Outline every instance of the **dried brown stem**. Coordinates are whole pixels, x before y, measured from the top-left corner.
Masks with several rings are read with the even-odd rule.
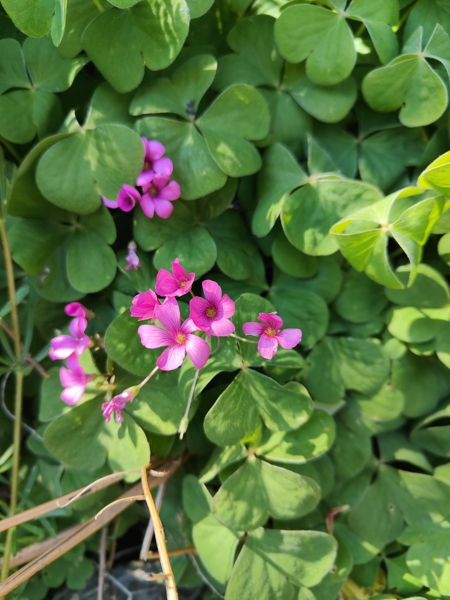
[[[153,539],[154,533],[154,525],[152,517],[150,517],[149,521],[144,537],[140,553],[140,560],[146,561],[148,556],[151,543]],[[158,489],[158,491],[155,502],[156,508],[158,512],[160,512],[165,491],[166,487],[166,483],[163,483]],[[150,471],[151,474],[158,473],[153,471]]]
[[[141,480],[149,512],[154,524],[155,536],[161,565],[163,572],[167,577],[166,582],[167,600],[178,600],[178,595],[174,577],[166,545],[163,527],[149,487],[147,469],[142,470]]]
[[[106,554],[107,532],[107,526],[102,529],[99,551],[99,574],[98,579],[97,600],[103,600],[104,587],[104,583],[106,571]]]
[[[195,554],[197,551],[194,545],[190,547],[176,549],[167,551],[168,556],[179,556],[189,554]],[[147,554],[147,560],[154,560],[159,559],[159,553],[157,552],[151,552]]]

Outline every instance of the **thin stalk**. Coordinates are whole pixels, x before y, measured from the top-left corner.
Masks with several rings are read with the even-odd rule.
[[[187,429],[189,422],[188,416],[191,405],[194,395],[194,393],[199,374],[199,370],[196,370],[193,381],[186,409],[183,417],[180,424],[178,431],[180,435],[180,439],[182,439]]]
[[[157,365],[149,374],[137,387],[138,387],[141,389],[151,378],[158,370],[159,368]]]
[[[15,357],[17,362],[14,411],[15,419],[14,423],[13,446],[13,455],[11,479],[11,495],[10,500],[9,515],[13,517],[17,505],[19,473],[22,411],[23,373],[21,366],[22,358],[19,322],[16,301],[16,294],[13,265],[4,219],[0,219],[0,233],[4,254],[9,297],[11,308],[11,317]],[[5,546],[4,557],[0,581],[4,581],[8,576],[14,529],[8,530]]]
[[[147,472],[146,468],[142,469],[141,481],[150,515],[153,521],[156,541],[161,565],[163,572],[166,577],[166,582],[167,600],[178,600],[178,595],[175,580],[166,546],[163,527],[149,487]]]

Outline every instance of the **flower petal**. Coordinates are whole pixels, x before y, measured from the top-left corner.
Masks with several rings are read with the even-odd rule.
[[[68,304],[67,304],[64,309],[66,314],[73,317],[86,317],[87,312],[90,312],[81,303],[77,302],[72,302]]]
[[[264,333],[265,327],[265,326],[259,323],[255,322],[247,322],[243,324],[242,329],[245,335],[260,336]]]
[[[202,286],[205,297],[213,307],[217,309],[222,298],[222,290],[220,286],[215,282],[211,280],[205,280],[202,284]]]
[[[82,338],[86,329],[88,324],[86,319],[84,317],[76,317],[72,319],[69,325],[69,330],[72,336],[78,339]]]
[[[181,326],[181,332],[187,334],[198,331],[201,329],[194,323],[193,319],[189,317],[185,320]]]
[[[115,209],[118,208],[118,202],[116,201],[112,201],[103,196],[101,196],[102,201],[105,206]]]
[[[52,339],[50,343],[51,345],[51,349],[49,353],[49,357],[53,360],[63,360],[67,358],[76,351],[79,342],[71,336],[67,335],[61,335]]]
[[[206,363],[209,357],[210,353],[210,348],[207,342],[203,339],[188,333],[187,339],[185,344],[187,353],[192,362],[197,369],[201,369]]]
[[[142,171],[139,175],[136,181],[136,185],[144,188],[150,185],[153,180],[155,176],[155,172],[151,169],[146,171]]]
[[[158,295],[168,297],[182,294],[183,292],[179,287],[178,281],[176,279],[171,273],[164,269],[160,269],[157,274],[155,290]]]
[[[278,348],[278,343],[275,337],[273,337],[263,334],[260,339],[258,343],[258,351],[260,355],[264,358],[269,360],[272,359]]]
[[[302,330],[295,328],[288,328],[279,332],[275,337],[278,342],[282,348],[289,349],[293,348],[301,341],[302,337]]]
[[[210,333],[215,336],[219,337],[223,337],[227,336],[235,331],[235,327],[233,323],[229,320],[225,318],[219,320],[211,322],[210,329]]]
[[[170,345],[174,343],[174,339],[168,332],[161,328],[157,326],[153,325],[141,325],[138,329],[138,333],[140,337],[142,345],[147,348],[153,349]]]
[[[168,347],[160,356],[157,360],[156,364],[161,370],[168,371],[173,370],[179,367],[183,363],[186,353],[185,344],[175,344]]]
[[[144,144],[145,150],[145,159],[151,161],[155,161],[161,158],[164,154],[166,150],[162,143],[156,140],[149,140],[145,138],[141,138]]]
[[[69,405],[73,405],[77,403],[82,397],[85,391],[85,386],[84,382],[79,384],[65,388],[61,394],[61,399]]]
[[[158,159],[153,162],[153,170],[156,176],[170,177],[173,171],[173,164],[172,160],[167,157],[162,158]]]
[[[186,281],[187,279],[187,275],[186,271],[182,265],[180,265],[180,260],[181,259],[177,258],[172,262],[172,269],[173,275],[177,280],[182,281]]]
[[[174,339],[179,333],[181,328],[180,323],[181,316],[180,315],[180,310],[177,301],[173,298],[169,297],[163,304],[159,305],[155,308],[155,314],[156,318],[167,330],[172,336]]]
[[[283,320],[275,313],[259,313],[258,320],[262,321],[265,325],[277,331],[283,326]]]
[[[190,316],[195,323],[197,319],[207,318],[205,315],[207,309],[211,308],[211,304],[206,300],[200,297],[196,296],[189,301],[190,312]]]
[[[166,219],[170,217],[174,209],[174,207],[170,201],[160,198],[154,198],[154,202],[156,214],[161,218]]]
[[[235,311],[235,304],[233,300],[226,294],[224,294],[221,299],[220,306],[223,310],[223,317],[225,318],[229,318],[233,316]]]
[[[131,211],[134,207],[136,203],[140,202],[141,196],[139,192],[133,187],[127,184],[124,184],[119,192],[117,200],[119,207],[122,211],[127,212]]]
[[[180,190],[180,186],[176,181],[172,181],[160,190],[158,195],[161,199],[172,200],[170,201],[177,200],[180,196],[181,192]]]
[[[147,193],[142,196],[140,204],[143,211],[146,216],[150,218],[153,218],[155,210],[155,207],[153,198]]]

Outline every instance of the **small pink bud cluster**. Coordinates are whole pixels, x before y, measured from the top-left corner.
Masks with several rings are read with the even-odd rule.
[[[159,368],[166,371],[173,370],[181,366],[187,354],[196,368],[201,369],[206,363],[210,354],[208,342],[194,334],[202,331],[208,336],[225,337],[235,332],[235,326],[230,320],[235,310],[235,303],[221,289],[215,281],[207,280],[202,282],[204,298],[195,296],[189,302],[190,316],[181,324],[180,310],[176,298],[186,294],[190,291],[195,278],[194,272],[187,274],[177,258],[172,264],[172,274],[163,268],[157,274],[155,290],[141,293],[134,297],[131,309],[131,316],[136,317],[140,320],[156,320],[162,325],[142,325],[137,329],[143,346],[153,349],[167,346],[158,359],[156,363]],[[272,359],[279,346],[288,349],[294,348],[301,340],[301,329],[281,329],[284,321],[274,313],[261,313],[258,318],[262,323],[250,322],[243,324],[244,334],[259,336],[258,351],[265,359]],[[162,302],[157,296],[165,297]]]
[[[115,411],[115,419],[117,423],[121,423],[124,419],[122,413],[127,403],[132,401],[140,391],[140,386],[134,386],[125,390],[120,394],[114,397],[109,401],[102,404],[102,411],[105,418],[106,422],[110,422],[112,415]]]
[[[136,185],[140,190],[128,184],[122,186],[115,201],[110,200],[102,196],[103,203],[110,208],[118,208],[125,212],[131,211],[139,203],[146,217],[153,218],[155,213],[161,218],[165,219],[169,218],[173,211],[173,202],[180,197],[180,185],[175,181],[169,181],[173,171],[173,163],[169,158],[164,156],[166,149],[160,142],[142,137],[142,141],[145,149],[143,167],[136,181]]]
[[[73,317],[69,325],[70,335],[59,335],[51,340],[49,356],[52,360],[66,360],[67,367],[61,367],[60,372],[60,379],[64,389],[61,395],[61,399],[68,404],[72,405],[77,403],[83,395],[87,384],[93,379],[93,375],[86,375],[83,368],[80,364],[78,356],[82,354],[90,344],[90,339],[85,333],[87,326],[87,319],[92,318],[94,314],[78,302],[72,302],[65,307],[65,311],[69,316]]]

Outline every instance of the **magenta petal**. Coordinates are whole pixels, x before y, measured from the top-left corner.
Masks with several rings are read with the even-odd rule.
[[[220,308],[222,309],[224,318],[229,318],[233,316],[235,311],[235,305],[234,301],[230,299],[228,295],[225,294],[222,298],[220,304]]]
[[[195,278],[195,273],[189,273],[188,276],[187,281],[183,287],[181,296],[182,295],[183,295],[189,292],[190,292],[191,288]]]
[[[155,198],[154,201],[155,211],[157,215],[161,218],[166,219],[170,217],[174,209],[174,207],[170,201],[163,199],[159,198]]]
[[[78,339],[82,338],[86,329],[88,324],[86,319],[84,317],[76,317],[70,322],[69,326],[69,330],[72,336]]]
[[[281,347],[287,349],[291,349],[295,347],[301,340],[302,336],[302,332],[300,329],[292,328],[287,328],[277,334],[275,337],[277,341]]]
[[[177,301],[173,298],[168,298],[163,304],[159,305],[155,308],[155,317],[167,330],[171,334],[174,339],[180,331],[180,310]]]
[[[155,174],[155,176],[152,183],[156,191],[157,192],[153,191],[153,197],[159,197],[160,192],[168,183],[170,179],[170,175]],[[147,189],[150,189],[150,185],[149,188]]]
[[[272,359],[278,348],[278,344],[277,340],[273,337],[263,334],[260,339],[258,343],[258,351],[260,355],[264,358],[269,360]]]
[[[167,332],[163,329],[157,326],[153,325],[141,325],[138,329],[138,333],[140,337],[142,345],[147,348],[153,349],[166,346],[173,344],[174,340],[172,336]]]
[[[74,317],[86,317],[87,310],[81,303],[77,302],[73,302],[68,304],[65,306],[65,311],[67,315]]]
[[[61,335],[52,339],[50,343],[51,345],[51,349],[49,353],[49,357],[53,360],[63,360],[67,358],[76,351],[78,345],[78,341],[72,337],[68,335]]]
[[[283,320],[279,316],[274,313],[259,313],[258,320],[262,321],[267,326],[277,331],[281,328],[283,324]]]
[[[158,295],[168,297],[177,295],[181,295],[184,293],[182,289],[180,291],[179,285],[177,281],[173,276],[173,275],[164,269],[160,269],[157,275],[156,284],[155,288]]]
[[[245,335],[259,336],[263,334],[265,330],[265,326],[259,323],[255,322],[248,322],[243,324],[242,329]]]
[[[143,187],[145,187],[149,186],[151,182],[152,182],[155,175],[154,171],[152,170],[148,170],[146,171],[142,171],[139,175],[136,181],[136,185]]]
[[[148,160],[155,161],[161,158],[164,154],[166,150],[162,143],[156,140],[146,140],[146,145],[144,142],[145,150],[145,158]]]
[[[177,200],[180,196],[181,192],[180,191],[180,186],[176,181],[171,181],[168,185],[161,189],[158,195],[161,199],[169,200],[174,201],[172,200]]]
[[[203,291],[206,299],[211,303],[213,307],[217,308],[222,298],[222,291],[220,286],[215,282],[211,280],[205,280],[202,284]]]
[[[227,319],[225,318],[216,321],[211,321],[210,332],[211,334],[218,337],[223,337],[227,336],[235,331],[235,327],[233,323]]]
[[[83,354],[85,350],[89,347],[90,342],[90,338],[88,336],[84,335],[79,341],[78,339],[78,344],[76,350],[77,354],[79,355]]]
[[[157,176],[170,177],[173,171],[173,164],[171,160],[167,157],[162,158],[158,159],[153,162],[153,170]]]
[[[186,349],[184,344],[177,344],[171,346],[164,351],[157,360],[156,364],[161,370],[168,371],[173,370],[179,367],[183,363],[186,353]]]
[[[155,206],[153,198],[148,194],[147,193],[142,196],[141,201],[141,207],[145,215],[150,218],[153,218],[155,210]]]
[[[112,201],[103,196],[101,196],[102,201],[105,206],[115,209],[118,208],[118,202],[116,201]]]
[[[180,331],[185,334],[188,334],[200,330],[198,326],[195,323],[192,318],[188,317],[181,326]]]
[[[201,338],[190,334],[188,334],[186,342],[186,351],[189,357],[196,368],[197,369],[201,369],[206,363],[209,357],[210,353],[210,348],[207,342]]]
[[[119,192],[118,197],[118,205],[121,210],[125,212],[129,212],[134,208],[135,204],[141,200],[141,197],[138,191],[134,188],[126,184],[124,184]]]
[[[200,297],[196,296],[189,301],[190,312],[190,316],[194,321],[199,318],[204,316],[207,309],[211,307],[211,303]]]
[[[82,397],[85,391],[85,385],[81,383],[79,384],[65,388],[61,394],[61,399],[69,405],[73,405],[77,403]]]
[[[67,359],[66,363],[69,369],[75,374],[79,377],[84,377],[84,370],[82,366],[80,364],[79,359],[76,353],[72,353]]]
[[[182,265],[180,265],[180,260],[181,259],[177,258],[172,262],[172,269],[173,275],[176,279],[180,281],[184,281],[187,280],[187,275],[186,271]]]
[[[68,369],[62,366],[59,373],[61,384],[65,387],[71,387],[80,383],[84,383],[84,375],[77,374]]]

